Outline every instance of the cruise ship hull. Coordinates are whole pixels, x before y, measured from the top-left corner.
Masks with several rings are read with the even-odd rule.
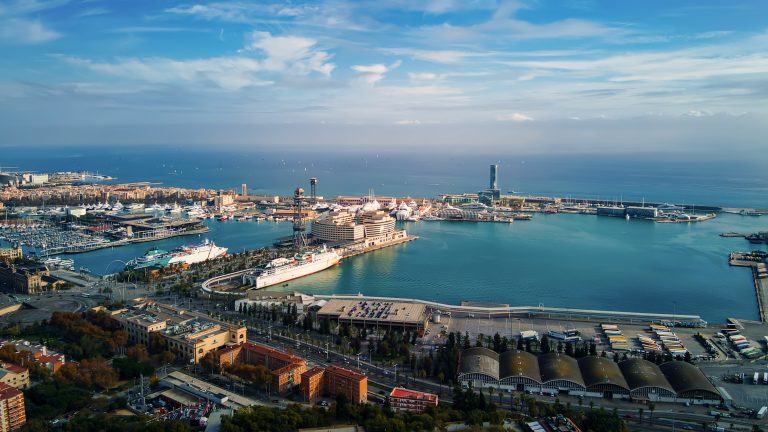
[[[274,274],[267,274],[263,273],[256,278],[255,288],[259,289],[271,286],[307,276],[324,270],[337,264],[341,261],[341,257],[335,253],[327,253],[326,256],[301,265],[286,269]]]
[[[127,267],[137,269],[152,267],[165,267],[175,264],[194,264],[217,258],[226,254],[228,249],[223,247],[219,247],[212,243],[207,242],[200,245],[182,247],[170,252],[159,251],[155,250],[149,252],[143,257],[132,260],[127,263]]]
[[[210,259],[214,259],[226,254],[227,248],[212,246],[209,248],[201,248],[193,253],[175,256],[170,259],[169,264],[175,264],[180,263],[193,264],[202,262]]]

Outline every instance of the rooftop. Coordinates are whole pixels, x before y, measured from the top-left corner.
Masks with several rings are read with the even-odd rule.
[[[0,383],[0,400],[4,400],[13,397],[17,396],[22,395],[22,392],[15,388],[3,383]]]
[[[390,394],[390,397],[394,397],[415,399],[433,401],[437,401],[438,396],[434,394],[416,391],[407,389],[400,387],[395,387]]]
[[[406,323],[415,324],[423,322],[426,318],[426,306],[420,303],[398,302],[363,300],[341,299],[331,298],[318,312],[319,315],[328,315],[337,317],[342,320],[365,321],[391,323]]]
[[[358,373],[348,369],[343,368],[336,366],[330,366],[325,370],[328,372],[348,378],[355,380],[359,380],[368,379],[365,375]]]

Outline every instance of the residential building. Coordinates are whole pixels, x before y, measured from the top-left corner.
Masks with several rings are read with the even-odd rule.
[[[365,375],[346,369],[335,366],[330,366],[324,369],[316,367],[302,374],[302,393],[308,401],[314,400],[323,394],[332,396],[345,395],[350,402],[357,403],[367,403],[368,380]]]
[[[28,369],[11,363],[0,362],[0,383],[2,383],[18,389],[27,389],[30,385],[30,378]]]
[[[26,422],[26,418],[24,397],[22,392],[15,388],[6,384],[0,383],[0,432],[7,432],[20,429]]]
[[[3,342],[2,346],[10,345],[14,346],[17,352],[22,353],[27,352],[29,360],[42,365],[49,369],[53,373],[57,372],[61,366],[66,363],[66,359],[65,355],[49,350],[45,345],[39,344],[32,344],[28,341],[22,340],[17,341]]]
[[[321,367],[317,366],[301,374],[301,383],[302,393],[307,401],[312,401],[322,396],[323,392],[323,380],[325,369]]]
[[[270,370],[272,377],[269,391],[274,391],[280,394],[285,394],[294,387],[301,384],[302,375],[307,369],[306,361],[299,357],[262,345],[250,342],[245,342],[241,344],[227,346],[217,351],[219,366],[224,367],[231,364],[247,364],[264,366]]]
[[[434,394],[411,390],[400,387],[395,387],[389,395],[389,403],[393,410],[415,412],[422,412],[430,406],[435,407],[438,405],[438,396]]]

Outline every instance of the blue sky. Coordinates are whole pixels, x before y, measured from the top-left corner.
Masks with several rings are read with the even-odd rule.
[[[278,2],[217,2],[61,0],[4,0],[0,2],[0,132],[0,145],[167,144],[300,147],[319,145],[334,147],[440,148],[449,151],[479,150],[521,152],[611,152],[704,151],[742,155],[762,149],[768,108],[768,9],[763,1],[487,1],[483,0]]]

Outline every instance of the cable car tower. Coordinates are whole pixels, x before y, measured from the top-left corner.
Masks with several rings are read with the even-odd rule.
[[[293,237],[294,248],[298,254],[307,247],[306,224],[304,218],[304,209],[306,201],[306,197],[304,195],[304,191],[301,187],[297,187],[294,194]]]

